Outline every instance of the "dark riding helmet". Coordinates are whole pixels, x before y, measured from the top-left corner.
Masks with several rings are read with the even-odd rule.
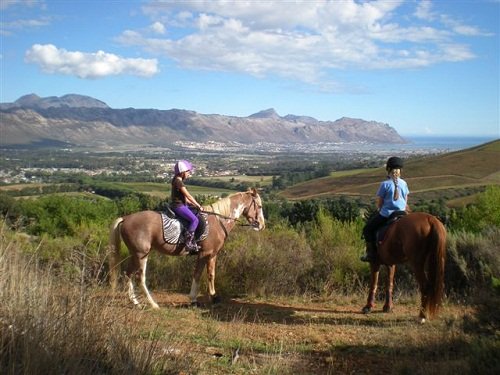
[[[399,169],[403,168],[403,161],[401,158],[397,157],[390,157],[387,161],[386,168],[389,169]]]

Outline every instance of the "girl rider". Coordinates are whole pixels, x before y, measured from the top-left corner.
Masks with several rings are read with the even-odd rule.
[[[190,253],[197,253],[199,250],[194,238],[195,231],[198,225],[199,220],[195,214],[189,209],[188,204],[194,206],[200,211],[202,207],[188,191],[183,181],[190,177],[193,167],[189,161],[185,160],[179,160],[174,167],[174,171],[175,175],[171,182],[171,208],[176,214],[186,220],[189,224],[187,228],[186,239],[186,247]]]

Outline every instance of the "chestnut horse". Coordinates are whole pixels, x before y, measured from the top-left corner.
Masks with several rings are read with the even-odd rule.
[[[138,278],[143,291],[152,307],[159,308],[146,287],[146,266],[149,253],[153,249],[165,254],[176,256],[188,254],[183,243],[171,244],[164,240],[161,216],[159,212],[151,211],[142,211],[116,219],[112,225],[110,233],[110,279],[112,287],[116,287],[118,279],[117,271],[120,267],[119,260],[121,240],[126,244],[130,255],[126,276],[129,297],[134,304],[139,304],[134,291],[133,276]],[[206,265],[207,271],[209,295],[213,302],[217,300],[214,283],[217,254],[223,246],[228,234],[235,226],[240,216],[244,216],[255,230],[263,230],[265,226],[261,199],[255,188],[246,192],[236,193],[224,198],[209,206],[203,206],[203,211],[208,214],[207,220],[209,228],[208,236],[199,243],[200,250],[198,254],[189,297],[192,303],[196,303],[201,275]]]
[[[362,309],[363,313],[370,313],[374,305],[380,266],[385,264],[388,268],[385,301],[383,312],[390,312],[393,307],[392,295],[393,289],[393,281],[396,264],[407,263],[415,274],[421,295],[420,322],[424,323],[426,318],[436,315],[442,298],[444,287],[444,271],[446,252],[446,230],[443,224],[435,217],[429,214],[421,212],[415,212],[404,216],[399,219],[388,228],[382,243],[378,245],[376,261],[370,263],[371,273],[370,288],[366,306]]]

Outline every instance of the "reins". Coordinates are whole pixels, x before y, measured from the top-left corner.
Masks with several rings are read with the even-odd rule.
[[[236,225],[242,226],[246,226],[255,227],[255,223],[256,219],[254,219],[254,223],[243,223],[239,221],[239,218],[235,218],[221,214],[217,212],[215,212],[215,209],[213,205],[209,205],[212,209],[212,211],[200,210],[201,213],[205,213],[211,215],[217,216],[219,218],[219,222],[227,236],[227,231],[220,219],[221,218],[234,221]],[[252,204],[256,205],[256,202],[254,197],[252,197]]]
[[[241,223],[239,218],[234,218],[227,216],[221,214],[216,212],[212,211],[199,210],[200,213],[203,213],[216,216],[227,220],[232,220],[236,222],[239,226],[252,226],[252,224],[245,223]]]

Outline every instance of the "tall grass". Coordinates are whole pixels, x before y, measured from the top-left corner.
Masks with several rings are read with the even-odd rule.
[[[141,342],[137,340],[127,328],[127,316],[114,307],[110,298],[100,293],[98,286],[87,281],[79,283],[66,279],[60,272],[56,278],[50,265],[41,266],[33,249],[25,249],[33,245],[12,233],[7,232],[2,228],[0,243],[0,298],[2,302],[0,309],[0,374],[90,374],[103,373],[112,374],[135,373],[178,373],[181,365],[180,361],[169,361],[168,356],[161,358],[155,355],[159,341],[152,340]],[[182,369],[189,368],[189,364],[182,363]],[[32,255],[26,255],[26,250],[31,250]]]
[[[156,311],[131,309],[124,293],[112,296],[106,283],[103,247],[99,240],[83,231],[79,241],[64,238],[52,242],[45,238],[34,239],[8,230],[0,225],[0,374],[92,374],[301,373],[308,361],[314,361],[327,373],[339,364],[333,361],[324,367],[323,355],[328,355],[340,361],[354,357],[348,368],[360,370],[365,362],[380,357],[383,363],[394,363],[394,373],[498,373],[498,293],[494,298],[480,290],[488,291],[494,278],[498,276],[498,229],[477,236],[462,232],[450,234],[448,243],[450,264],[456,261],[462,268],[449,268],[448,283],[457,285],[458,276],[463,272],[465,289],[474,302],[474,313],[446,317],[433,323],[425,330],[409,323],[401,316],[383,318],[379,315],[366,316],[331,310],[331,306],[316,308],[305,305],[296,309],[278,304],[229,303],[199,311],[169,307]],[[224,294],[244,294],[268,298],[313,293],[327,297],[335,293],[351,295],[366,285],[367,266],[357,259],[362,248],[359,222],[345,223],[320,213],[314,222],[297,230],[284,223],[270,225],[268,230],[258,233],[241,228],[234,230],[219,257],[215,286]],[[154,267],[148,268],[148,280],[159,289],[168,288],[187,292],[195,258],[168,257],[153,253]],[[230,354],[240,347],[241,360],[232,366]],[[47,256],[55,245],[59,256],[53,263]],[[328,349],[324,347],[333,336],[339,342]],[[456,286],[456,295],[464,294]],[[288,355],[296,361],[287,363]],[[341,337],[351,331],[352,337]]]

